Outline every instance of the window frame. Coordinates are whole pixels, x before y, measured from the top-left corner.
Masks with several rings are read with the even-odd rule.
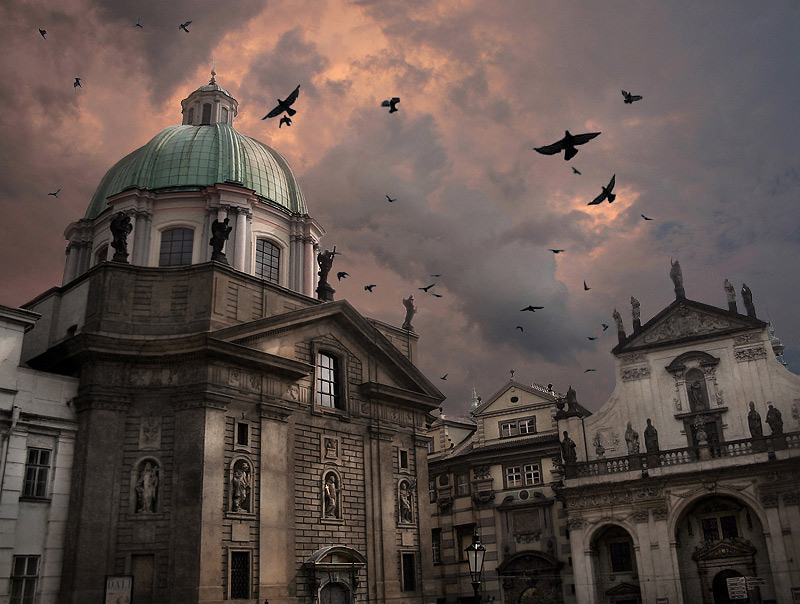
[[[191,266],[194,259],[194,249],[195,229],[191,227],[178,225],[161,228],[160,233],[158,257],[158,267],[163,268],[186,266]],[[189,255],[189,262],[182,262],[185,260],[186,250],[181,248],[177,253],[170,249],[167,253],[167,258],[169,258],[169,263],[163,263],[162,260],[165,256],[164,243],[164,238],[167,233],[175,233],[176,231],[191,232]],[[179,259],[179,263],[173,263],[172,258],[177,255]],[[188,240],[184,238],[179,242],[184,244]],[[168,243],[172,246],[173,242],[171,239]]]
[[[441,528],[433,528],[431,532],[431,536],[432,556],[433,564],[437,565],[442,564],[441,549],[441,536],[442,532]]]
[[[400,551],[400,587],[402,592],[416,592],[418,588],[416,556],[415,552]]]
[[[26,453],[26,460],[24,472],[22,497],[33,499],[48,499],[50,476],[50,471],[52,467],[53,453],[53,449],[28,446]],[[41,463],[40,456],[43,453],[47,453],[47,460],[45,464]],[[31,461],[31,454],[37,452],[35,463]],[[32,470],[34,474],[34,478],[28,478]]]
[[[316,352],[315,357],[314,398],[316,406],[322,408],[343,410],[344,406],[341,395],[341,366],[340,357],[326,349],[321,349]],[[327,367],[322,365],[322,359],[329,359],[331,366]],[[331,392],[324,392],[321,387],[323,384],[330,387]],[[331,373],[332,379],[328,379],[327,372]]]
[[[617,538],[615,539],[609,539],[607,542],[609,561],[609,566],[611,573],[630,573],[634,572],[635,566],[635,560],[634,549],[632,541],[630,538]],[[612,551],[612,546],[620,546],[624,544],[627,548],[627,561],[629,564],[629,568],[615,568],[615,560],[619,560]]]
[[[454,526],[455,538],[456,558],[458,562],[467,562],[466,552],[465,549],[472,541],[475,531],[476,526],[473,522],[469,524],[459,525]]]
[[[281,266],[283,248],[277,241],[265,236],[256,236],[256,241],[254,246],[253,267],[253,274],[258,278],[273,284],[280,285],[280,280],[282,275]],[[271,246],[278,254],[266,254],[262,249],[262,253],[268,258],[275,258],[277,263],[268,265],[261,261],[261,266],[267,268],[269,273],[274,270],[275,274],[274,279],[259,272],[259,245],[262,241],[265,246]]]
[[[499,437],[502,439],[537,434],[536,425],[536,415],[510,420],[505,420],[498,422]],[[523,426],[526,426],[523,432]]]
[[[532,461],[528,460],[527,461],[515,462],[503,466],[503,476],[504,486],[505,490],[524,488],[536,486],[543,484],[543,476],[541,460]],[[510,475],[518,477],[512,485],[509,480]]]
[[[457,497],[466,496],[470,495],[471,491],[471,486],[470,482],[469,471],[464,473],[460,473],[455,475],[455,489]]]
[[[253,560],[252,549],[244,548],[229,548],[228,553],[227,584],[227,599],[232,600],[248,600],[252,599],[253,583]],[[234,554],[247,554],[247,567],[246,571],[247,579],[247,588],[248,592],[247,596],[234,596],[232,587],[233,579],[233,564]]]
[[[350,360],[348,351],[339,345],[326,339],[311,341],[311,353],[312,363],[314,367],[313,380],[311,387],[312,413],[318,415],[333,414],[341,418],[349,418],[349,376]],[[318,362],[318,356],[321,352],[337,359],[339,364],[339,374],[338,395],[340,406],[330,407],[319,403],[317,394],[318,380],[320,369]]]
[[[10,604],[25,604],[32,603],[36,601],[39,573],[41,566],[41,555],[14,555],[12,559],[9,596],[9,600]],[[23,574],[17,574],[17,569],[18,561],[23,561]],[[32,561],[36,563],[35,573],[31,575],[29,566]],[[26,587],[32,583],[31,593],[26,597]],[[14,594],[14,589],[15,585],[21,586],[16,596]]]

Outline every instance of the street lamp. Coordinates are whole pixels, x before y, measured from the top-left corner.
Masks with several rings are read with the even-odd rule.
[[[473,538],[473,542],[465,548],[472,584],[474,591],[474,600],[476,604],[480,602],[478,591],[480,586],[486,548],[481,543],[476,528]]]

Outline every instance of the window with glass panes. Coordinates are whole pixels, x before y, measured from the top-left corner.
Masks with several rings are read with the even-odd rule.
[[[523,465],[524,481],[525,486],[529,486],[541,483],[541,474],[540,467],[538,463],[532,463]]]
[[[32,497],[46,497],[48,476],[50,467],[51,451],[47,449],[33,448],[28,448],[27,459],[25,470],[25,478],[23,490],[23,496]]]
[[[522,486],[522,475],[520,466],[510,466],[505,468],[506,488],[513,488]]]
[[[233,551],[230,555],[230,599],[250,599],[250,551]]]
[[[433,564],[441,564],[441,529],[432,529],[432,542]]]
[[[522,420],[519,420],[518,424],[519,434],[532,434],[536,432],[536,428],[535,417]]]
[[[704,541],[717,541],[721,539],[733,539],[739,536],[736,516],[731,514],[702,518],[700,522],[703,533]]]
[[[39,563],[40,556],[14,556],[12,564],[10,601],[10,604],[34,604],[38,577]]]
[[[630,541],[621,541],[613,542],[608,543],[612,572],[629,572],[633,570],[633,561]]]
[[[317,355],[317,382],[316,395],[317,404],[322,406],[334,408],[341,408],[342,404],[339,394],[339,376],[338,359],[333,355],[320,351]]]
[[[437,498],[436,487],[436,483],[435,479],[429,479],[429,502],[432,503],[436,502]]]
[[[462,496],[470,494],[469,474],[464,474],[460,474],[456,476],[456,492],[458,496]]]
[[[194,232],[190,229],[180,228],[165,230],[161,236],[161,243],[159,257],[159,267],[191,265],[192,260],[192,252]]]
[[[265,239],[258,239],[256,243],[255,270],[255,275],[260,278],[273,283],[279,283],[280,248],[271,242]]]

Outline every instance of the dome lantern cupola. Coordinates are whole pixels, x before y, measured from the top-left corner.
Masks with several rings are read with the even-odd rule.
[[[212,68],[209,84],[200,87],[194,91],[185,99],[181,101],[183,119],[181,125],[192,125],[197,126],[221,123],[232,126],[238,111],[238,101],[226,90],[218,85],[215,78],[216,71]]]

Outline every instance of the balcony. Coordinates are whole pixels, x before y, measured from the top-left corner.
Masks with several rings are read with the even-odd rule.
[[[787,451],[781,457],[792,457],[800,453],[800,431],[781,435],[714,443],[651,453],[638,454],[564,465],[565,478],[569,479],[618,474],[637,470],[643,476],[649,475],[650,471],[659,468],[666,470],[671,467],[757,454],[764,454],[765,460],[776,458],[777,452]]]

